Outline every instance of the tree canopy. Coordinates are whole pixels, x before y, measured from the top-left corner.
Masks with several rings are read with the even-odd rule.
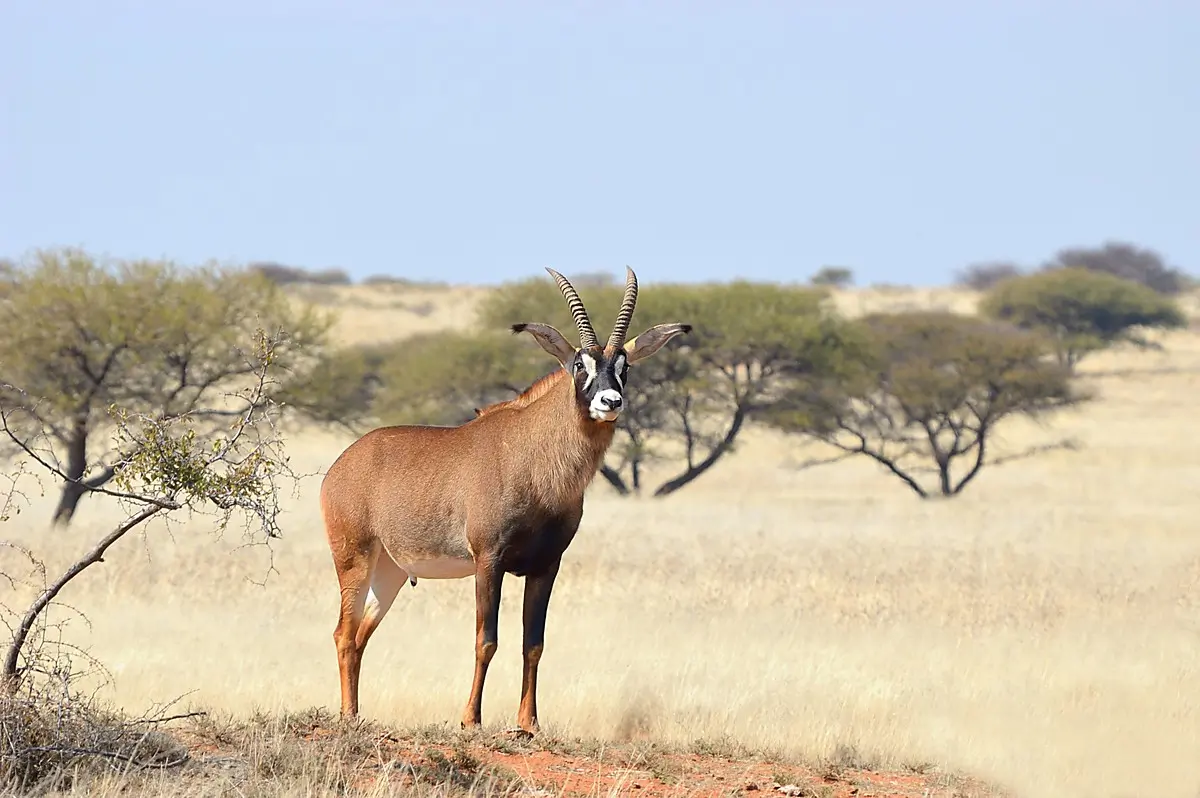
[[[241,413],[235,397],[253,376],[258,361],[249,355],[259,329],[281,338],[271,354],[282,378],[264,389],[266,398],[284,390],[320,356],[331,319],[311,308],[297,308],[268,280],[253,273],[207,266],[188,270],[170,262],[151,260],[103,262],[78,249],[40,251],[18,264],[0,287],[0,405],[12,430],[31,446],[47,446],[49,456],[65,459],[63,493],[53,519],[69,523],[81,496],[113,478],[116,454],[99,433],[114,427],[110,408],[160,420],[189,417],[202,439]]]
[[[1055,270],[1065,268],[1081,268],[1096,273],[1110,275],[1137,283],[1158,293],[1171,295],[1180,293],[1191,287],[1192,282],[1184,272],[1167,264],[1158,252],[1126,242],[1110,241],[1099,247],[1070,247],[1059,250],[1054,257],[1043,265],[1043,270]]]
[[[812,275],[810,283],[816,286],[826,286],[840,288],[845,288],[854,284],[854,275],[851,268],[836,266],[825,266]]]
[[[631,381],[645,409],[622,427],[624,462],[634,491],[640,487],[635,475],[641,457],[678,463],[675,474],[655,488],[655,495],[664,496],[690,483],[731,452],[753,409],[770,399],[785,374],[801,368],[824,373],[838,359],[842,321],[827,302],[827,293],[821,289],[737,281],[727,284],[661,286],[640,303],[632,327],[636,329],[667,321],[696,319],[686,344],[660,355]]]
[[[1011,323],[1024,329],[1041,331],[1056,341],[1056,352],[1061,362],[1073,368],[1087,354],[1120,342],[1146,346],[1146,340],[1138,334],[1139,328],[1177,328],[1186,325],[1186,316],[1173,300],[1137,283],[1106,273],[1078,267],[1049,270],[1005,280],[995,285],[981,301],[979,311],[986,317]]]
[[[1007,325],[941,311],[873,314],[857,321],[853,353],[841,360],[836,371],[826,374],[799,374],[761,415],[764,421],[782,431],[810,436],[846,453],[872,458],[923,498],[936,494],[951,496],[962,492],[989,460],[989,438],[1003,419],[1016,415],[1034,416],[1072,404],[1082,398],[1071,388],[1067,368],[1045,358],[1048,348],[1044,338]],[[931,466],[937,480],[935,488],[923,483],[919,472]]]

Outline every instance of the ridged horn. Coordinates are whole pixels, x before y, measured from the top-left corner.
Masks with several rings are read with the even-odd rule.
[[[608,340],[606,349],[611,353],[619,349],[623,346],[635,308],[638,294],[638,285],[636,276],[632,269],[627,266],[627,275],[625,291],[620,309]]]
[[[547,271],[554,279],[567,302],[579,334],[582,348],[586,348],[598,346],[598,341],[589,319],[583,303],[577,292],[568,280],[561,274],[551,268],[546,267]]]

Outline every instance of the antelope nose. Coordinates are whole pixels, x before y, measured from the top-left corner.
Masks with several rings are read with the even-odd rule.
[[[599,400],[602,406],[609,410],[614,410],[620,407],[623,401],[621,396],[614,392],[610,392],[600,395]]]

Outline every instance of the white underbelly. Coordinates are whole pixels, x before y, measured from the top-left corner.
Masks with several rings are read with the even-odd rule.
[[[398,563],[399,567],[411,577],[422,579],[455,579],[475,575],[475,564],[473,560],[447,557],[417,561],[410,563]]]

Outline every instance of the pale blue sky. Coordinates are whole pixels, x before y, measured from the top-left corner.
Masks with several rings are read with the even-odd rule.
[[[1005,258],[1035,265],[1061,247],[1121,239],[1156,248],[1175,266],[1200,272],[1200,2],[932,2],[569,3],[255,2],[0,1],[0,255],[13,257],[40,246],[78,245],[115,256],[169,256],[185,262],[271,260],[308,267],[486,283],[541,274],[547,264],[569,273],[635,266],[644,282],[684,279],[802,279],[825,263],[851,266],[861,282],[938,283],[969,262]]]

